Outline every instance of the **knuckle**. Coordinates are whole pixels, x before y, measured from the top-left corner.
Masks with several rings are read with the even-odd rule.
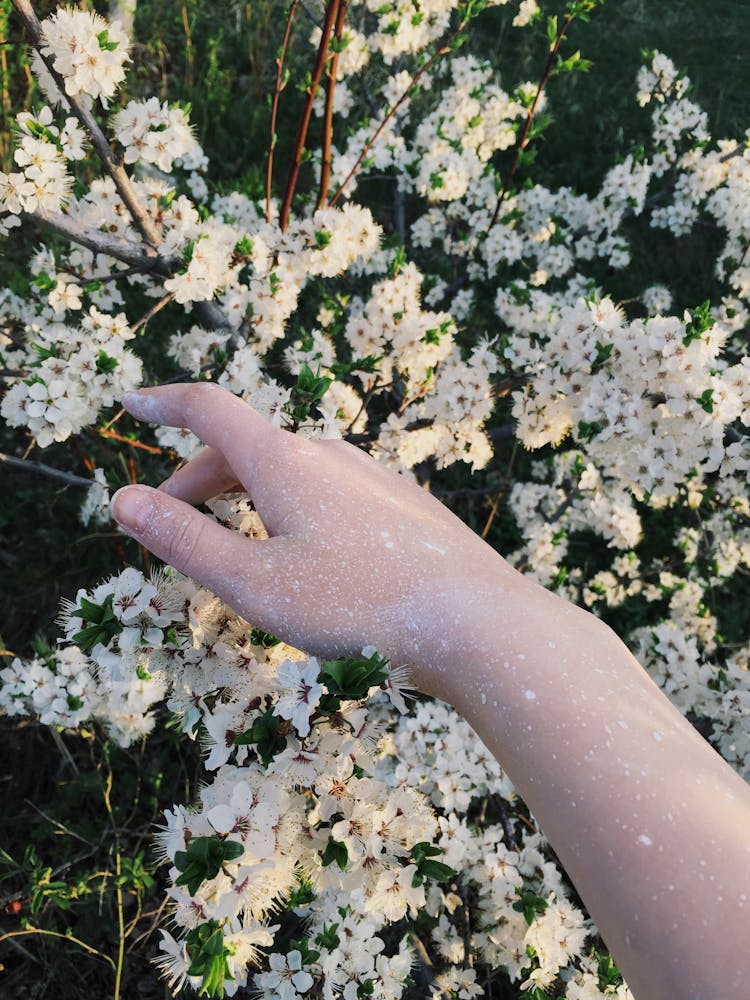
[[[217,390],[216,386],[206,382],[197,382],[186,385],[185,392],[185,399],[188,404],[194,406],[205,406],[209,401],[213,393]]]
[[[203,531],[203,525],[195,518],[187,517],[175,527],[174,531],[166,537],[165,556],[168,562],[178,567],[190,565],[199,547]]]

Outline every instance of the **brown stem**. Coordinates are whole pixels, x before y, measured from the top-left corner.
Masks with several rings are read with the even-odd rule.
[[[270,223],[271,219],[271,199],[273,164],[274,152],[277,140],[276,131],[276,125],[280,95],[283,88],[283,64],[291,33],[292,22],[299,0],[292,0],[289,10],[282,45],[276,60],[276,74],[271,112],[269,146],[266,176],[266,221]]]
[[[327,67],[327,87],[324,119],[322,161],[319,194],[316,209],[321,210],[325,205],[329,190],[332,159],[331,149],[332,145],[334,97],[339,57],[339,46],[338,44]],[[336,42],[340,43],[343,37],[344,24],[349,0],[341,0],[337,14],[335,29]]]
[[[40,51],[43,41],[43,30],[29,0],[12,0],[14,6],[23,23],[31,42],[53,78],[61,94],[65,96],[72,112],[76,116],[87,133],[107,172],[112,178],[120,197],[127,208],[137,228],[146,242],[155,249],[161,244],[161,237],[154,222],[141,202],[124,167],[117,157],[93,115],[76,97],[67,94],[63,77],[55,70],[53,62]]]
[[[367,154],[385,127],[395,114],[398,109],[407,98],[419,80],[435,63],[442,56],[448,53],[451,49],[451,44],[463,29],[467,22],[465,18],[424,65],[418,70],[403,93],[390,110],[363,148],[354,165],[339,186],[329,202],[329,207],[334,206],[341,195],[344,189],[357,172]]]
[[[328,56],[328,48],[331,34],[341,0],[329,0],[326,9],[321,38],[310,84],[307,91],[307,97],[298,129],[293,156],[282,205],[280,217],[280,226],[282,233],[287,228],[292,202],[294,196],[313,107],[313,103]]]
[[[128,438],[111,430],[106,430],[100,429],[96,431],[101,437],[112,439],[138,449],[146,451],[152,454],[163,454],[163,449],[158,447],[149,445],[139,441]]]
[[[497,200],[493,214],[487,229],[488,233],[496,222],[502,205],[509,191],[520,161],[520,155],[529,142],[529,135],[534,116],[541,96],[557,61],[558,52],[568,28],[575,17],[569,15],[564,20],[550,49],[545,66],[532,103],[529,109],[521,136],[516,148],[516,152],[509,171]]]
[[[144,326],[173,299],[175,293],[169,292],[157,301],[130,329],[132,335],[139,329]]]

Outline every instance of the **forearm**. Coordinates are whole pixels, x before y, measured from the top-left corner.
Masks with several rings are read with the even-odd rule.
[[[750,974],[750,959],[746,945],[750,907],[750,789],[666,699],[616,635],[592,616],[504,570],[494,593],[484,585],[460,606],[465,630],[452,674],[444,673],[445,694],[470,722],[505,769],[539,821],[593,917],[638,1000],[734,998]]]

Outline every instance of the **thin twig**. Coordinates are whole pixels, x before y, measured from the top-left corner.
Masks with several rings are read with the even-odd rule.
[[[349,0],[340,0],[336,17],[335,32],[336,47],[326,69],[326,99],[324,117],[322,160],[319,192],[316,209],[321,210],[325,205],[329,190],[332,160],[332,145],[334,98],[339,59],[340,45],[342,41],[346,14]]]
[[[371,137],[366,143],[353,166],[338,188],[329,202],[329,206],[335,205],[347,185],[357,172],[367,154],[386,126],[409,95],[423,75],[432,67],[439,58],[451,51],[452,43],[466,25],[468,19],[464,19],[430,58],[416,73],[403,93],[391,108]]]
[[[300,4],[301,8],[313,25],[320,29],[322,26],[320,21],[310,10],[304,0],[300,0]]]
[[[0,943],[18,937],[37,934],[61,939],[76,944],[89,953],[103,959],[111,965],[114,970],[116,964],[110,957],[70,934],[39,928],[28,928],[21,930],[8,932],[0,936]]]
[[[266,220],[269,224],[271,220],[271,203],[273,160],[275,148],[277,142],[276,125],[280,95],[283,88],[283,64],[290,38],[292,23],[299,0],[292,0],[289,11],[281,47],[276,60],[276,74],[271,112],[269,146],[266,176]]]
[[[174,298],[174,292],[169,292],[156,302],[129,330],[132,336],[137,330],[144,326]]]
[[[557,60],[558,52],[568,28],[574,19],[574,15],[568,15],[563,22],[551,47],[548,56],[535,96],[529,110],[520,139],[516,147],[515,156],[497,199],[494,211],[486,231],[491,230],[497,220],[501,207],[509,191],[520,161],[521,154],[528,144],[530,130],[539,101]]]
[[[290,169],[280,214],[280,226],[282,233],[288,225],[292,202],[296,187],[315,97],[327,59],[330,37],[341,0],[328,0],[319,47],[303,111],[299,125]]]
[[[138,266],[134,266],[125,269],[112,271],[105,275],[96,275],[90,276],[74,271],[64,270],[60,272],[79,282],[88,283],[96,282],[104,284],[124,278],[139,274],[142,275],[148,272],[145,267]]]
[[[64,833],[80,841],[92,849],[92,853],[96,849],[96,845],[91,841],[50,816],[28,798],[24,798],[24,803],[32,808],[48,822],[53,826]],[[85,858],[91,855],[84,855]]]
[[[97,433],[102,437],[115,440],[135,448],[146,451],[152,454],[162,454],[164,449],[154,446],[148,445],[142,442],[128,438],[113,431],[98,429]]]

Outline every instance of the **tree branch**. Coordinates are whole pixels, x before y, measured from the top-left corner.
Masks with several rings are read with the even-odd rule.
[[[15,468],[36,473],[60,480],[69,485],[88,489],[95,485],[99,485],[96,480],[82,477],[55,468],[42,463],[19,458],[0,452],[0,462]]]
[[[451,49],[451,44],[464,28],[468,19],[464,19],[430,58],[416,73],[403,93],[391,108],[371,137],[366,143],[352,168],[339,186],[329,202],[329,207],[334,206],[349,182],[355,176],[367,154],[386,126],[409,95],[419,80],[435,63],[442,56],[448,53]]]
[[[64,213],[38,212],[24,213],[24,217],[38,222],[74,243],[85,247],[95,253],[101,253],[114,258],[142,271],[167,276],[171,275],[174,267],[183,266],[183,262],[179,258],[171,260],[162,257],[152,250],[100,231],[85,229]]]
[[[93,115],[78,98],[67,93],[64,79],[55,69],[52,61],[40,52],[43,41],[43,29],[34,11],[30,0],[11,0],[33,45],[71,109],[87,133],[107,172],[111,177],[121,198],[143,238],[152,248],[157,249],[162,241],[155,223],[139,199],[130,178]]]
[[[76,97],[67,94],[64,80],[47,58],[41,52],[43,37],[42,27],[29,0],[11,0],[32,43],[73,112],[91,139],[92,143],[138,230],[147,244],[146,248],[138,248],[124,240],[114,239],[104,234],[87,232],[60,213],[33,213],[33,217],[40,219],[60,234],[96,252],[103,252],[130,265],[168,277],[184,263],[179,259],[166,259],[158,253],[162,238],[158,228],[139,198],[131,180],[93,115]],[[230,326],[224,312],[214,301],[194,303],[195,310],[202,323],[212,329]]]
[[[516,148],[516,153],[505,181],[496,202],[495,208],[486,232],[492,229],[497,220],[502,205],[509,191],[520,161],[521,154],[528,144],[530,130],[539,101],[555,65],[559,49],[570,25],[574,19],[574,15],[568,15],[563,22],[550,49],[546,63],[533,101],[529,109],[522,133]]]

